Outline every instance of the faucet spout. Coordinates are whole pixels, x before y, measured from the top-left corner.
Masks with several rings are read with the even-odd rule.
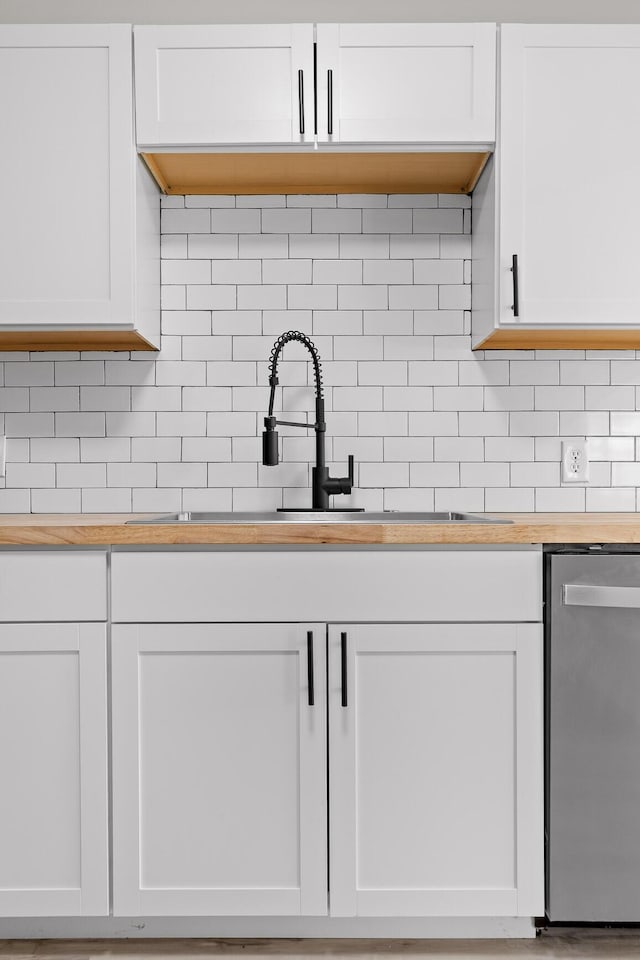
[[[332,478],[326,465],[325,442],[326,429],[321,364],[319,353],[314,343],[304,334],[299,331],[288,331],[280,336],[275,342],[271,352],[269,375],[270,394],[268,414],[264,419],[263,446],[262,463],[267,466],[277,465],[279,461],[277,425],[287,425],[306,429],[313,428],[315,432],[316,463],[312,471],[312,510],[325,511],[330,509],[330,497],[339,494],[351,494],[354,483],[354,463],[353,456],[349,455],[349,473],[347,477]],[[304,345],[310,353],[314,368],[315,390],[315,423],[298,423],[276,419],[273,412],[275,397],[275,389],[278,384],[277,367],[280,355],[285,345],[293,340]]]

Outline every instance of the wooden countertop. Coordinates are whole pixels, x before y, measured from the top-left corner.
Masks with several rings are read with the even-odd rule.
[[[412,524],[325,523],[215,524],[165,524],[127,525],[126,521],[136,518],[149,518],[154,514],[28,514],[0,515],[0,545],[113,545],[210,544],[248,545],[256,544],[508,544],[578,543],[583,542],[610,543],[640,543],[640,513],[505,513],[490,515],[497,518],[513,520],[511,524],[434,523]]]

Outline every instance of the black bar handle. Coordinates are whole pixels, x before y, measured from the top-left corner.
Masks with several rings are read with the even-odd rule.
[[[328,133],[329,136],[333,135],[333,72],[330,68],[327,72],[327,85],[328,107],[328,119],[327,117]]]
[[[317,42],[314,42],[313,47],[313,90],[314,94],[313,103],[314,125],[314,136],[317,136],[318,132],[318,75],[317,52]]]
[[[348,478],[350,486],[353,487],[354,485],[354,455],[348,455]]]
[[[302,136],[305,132],[304,113],[304,82],[303,69],[298,69],[298,84],[299,118],[299,132]]]
[[[347,633],[342,631],[341,636],[341,704],[343,708],[348,706],[347,691]]]
[[[513,288],[513,309],[514,317],[519,317],[519,295],[518,272],[518,255],[513,253],[512,260]]]
[[[307,631],[307,668],[308,690],[308,705],[313,707],[315,702],[314,693],[314,659],[313,636],[313,631]]]

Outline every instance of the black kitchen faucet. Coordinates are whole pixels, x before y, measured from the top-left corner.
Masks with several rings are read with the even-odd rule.
[[[304,334],[298,331],[289,331],[282,334],[275,342],[270,355],[270,373],[269,377],[270,393],[268,416],[264,418],[263,447],[262,463],[267,466],[275,466],[279,463],[277,425],[291,426],[306,429],[314,428],[316,441],[316,464],[312,471],[312,505],[309,509],[313,511],[330,511],[330,496],[338,494],[350,494],[354,483],[354,458],[350,454],[348,458],[349,476],[341,478],[330,478],[325,459],[325,442],[326,424],[324,418],[324,403],[320,357],[314,343]],[[315,382],[315,423],[300,423],[281,420],[277,420],[273,414],[275,395],[275,389],[278,384],[277,367],[280,354],[284,346],[290,341],[297,341],[304,345],[310,353],[313,362]],[[364,508],[348,508],[358,512]]]

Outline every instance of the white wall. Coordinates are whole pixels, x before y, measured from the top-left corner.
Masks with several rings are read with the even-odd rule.
[[[512,0],[268,0],[238,0],[233,4],[220,0],[113,0],[101,3],[83,0],[0,0],[0,22],[86,22],[182,23],[237,22],[330,22],[445,21],[566,22],[640,22],[640,4],[635,0]]]

